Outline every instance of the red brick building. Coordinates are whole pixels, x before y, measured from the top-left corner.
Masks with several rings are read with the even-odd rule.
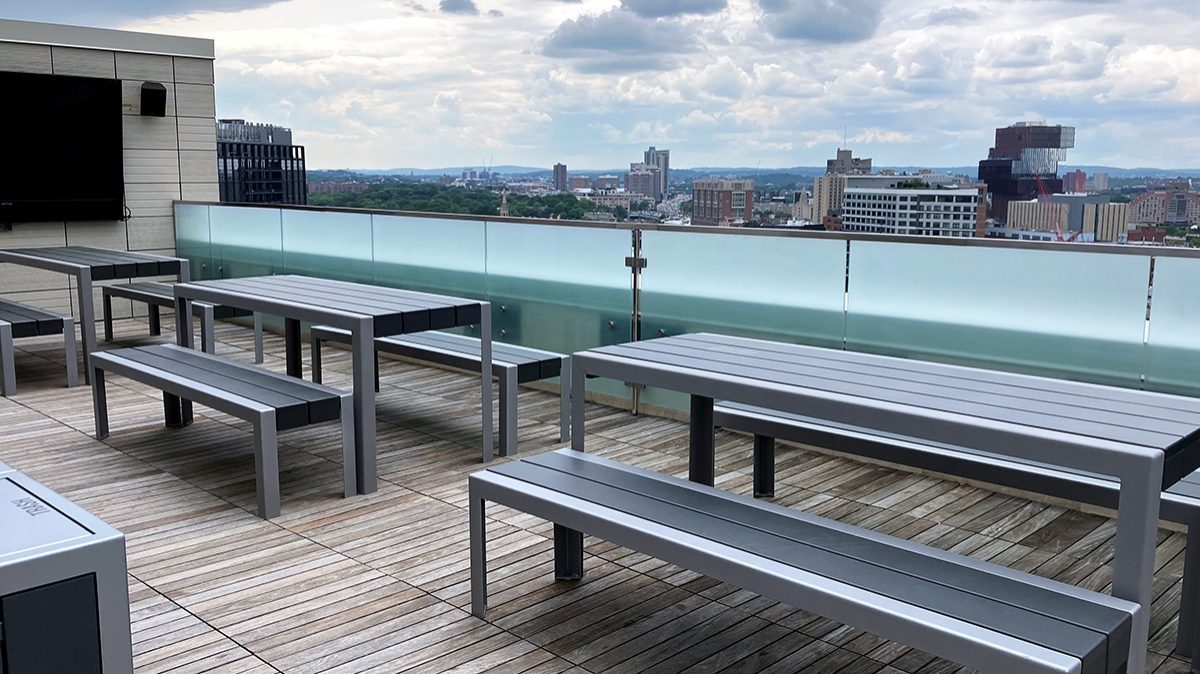
[[[752,219],[754,188],[753,180],[698,180],[693,183],[692,213],[691,220],[693,226],[740,226]]]

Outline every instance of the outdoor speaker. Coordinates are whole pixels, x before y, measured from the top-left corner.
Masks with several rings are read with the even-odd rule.
[[[156,82],[143,82],[141,86],[141,105],[140,114],[143,116],[162,117],[166,117],[166,88],[163,84]]]

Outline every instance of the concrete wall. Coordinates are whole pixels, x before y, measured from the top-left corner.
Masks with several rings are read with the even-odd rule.
[[[174,255],[175,245],[172,202],[177,199],[218,200],[212,41],[109,30],[0,20],[0,71],[111,78],[122,80],[123,152],[126,203],[131,215],[128,221],[14,223],[12,231],[0,232],[0,248],[77,245]],[[0,296],[58,311],[78,314],[67,276],[0,263]],[[166,118],[140,117],[140,87],[143,81],[161,82],[167,89]],[[131,306],[129,302],[116,302],[117,315],[129,315]],[[137,304],[139,314],[146,308]]]

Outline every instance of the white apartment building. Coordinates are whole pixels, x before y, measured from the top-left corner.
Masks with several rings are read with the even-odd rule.
[[[943,189],[929,188],[876,188],[846,187],[844,195],[842,222],[844,231],[866,232],[885,234],[975,237],[982,225],[980,195],[976,188]]]

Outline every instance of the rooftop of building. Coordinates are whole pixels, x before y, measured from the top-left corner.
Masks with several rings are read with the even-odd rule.
[[[380,489],[374,494],[343,500],[334,429],[318,427],[281,436],[282,516],[269,521],[257,518],[252,441],[244,423],[201,407],[189,432],[163,431],[158,393],[115,376],[108,381],[114,433],[102,443],[93,437],[89,388],[61,389],[62,346],[48,337],[20,341],[16,361],[23,374],[21,396],[0,399],[0,418],[7,432],[0,457],[126,532],[136,672],[534,672],[739,671],[922,674],[968,671],[929,655],[611,544],[589,538],[585,583],[550,583],[553,560],[549,524],[506,509],[491,510],[492,602],[486,621],[469,614],[466,475],[478,469],[478,378],[385,358],[379,399]],[[1090,588],[1105,589],[1110,573],[1114,520],[1041,497],[1036,499],[846,458],[831,449],[780,445],[776,503]],[[688,426],[677,421],[589,403],[589,451],[675,476],[687,475]],[[1160,674],[1187,672],[1186,663],[1170,655],[1180,596],[1183,534],[1164,530],[1159,537],[1148,671]],[[558,397],[522,388],[520,438],[523,457],[558,447]],[[719,487],[750,493],[750,438],[721,430],[716,440]],[[253,363],[251,329],[220,323],[216,352],[240,362]],[[337,351],[325,358],[327,384],[349,385],[349,352]],[[118,321],[116,339],[127,344],[148,343],[144,321]],[[268,334],[266,367],[283,372],[283,339]]]

